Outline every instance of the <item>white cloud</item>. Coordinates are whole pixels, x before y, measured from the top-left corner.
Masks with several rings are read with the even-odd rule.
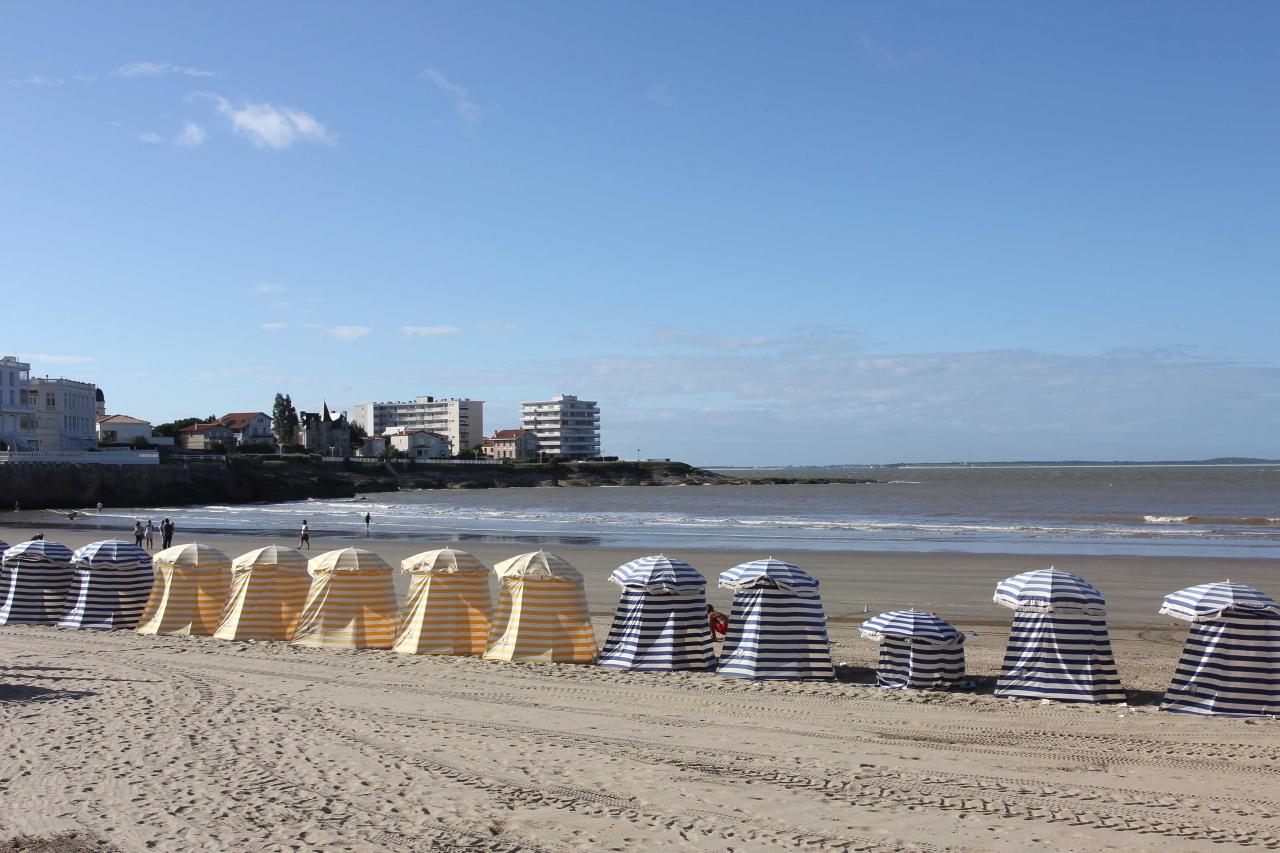
[[[372,328],[367,326],[359,325],[338,325],[326,327],[326,332],[333,338],[343,341],[356,341],[368,335],[372,332]]]
[[[42,363],[55,364],[85,364],[97,362],[98,358],[84,356],[61,354],[37,353],[32,353],[27,356],[26,360],[34,364]]]
[[[252,289],[253,292],[263,294],[274,294],[283,292],[287,289],[283,285],[267,282],[256,284]]]
[[[8,84],[15,87],[52,87],[61,85],[62,80],[57,78],[49,78],[37,75],[33,75],[23,78],[9,79]]]
[[[171,63],[159,62],[132,62],[121,66],[111,73],[116,76],[127,77],[135,77],[158,76],[172,74],[194,77],[211,77],[218,76],[215,72],[189,67],[178,66]]]
[[[181,147],[197,147],[203,145],[209,135],[203,126],[194,122],[188,121],[185,122],[181,131],[174,140],[174,144]]]
[[[260,324],[260,328],[267,331],[278,331],[287,328],[288,323],[280,322],[265,322]]]
[[[167,140],[159,134],[153,133],[143,133],[138,136],[138,141],[148,144],[164,144]]]
[[[335,140],[322,123],[306,112],[288,107],[278,107],[269,103],[257,103],[245,102],[238,106],[233,105],[228,99],[213,94],[218,111],[228,118],[235,133],[248,139],[258,148],[284,149],[301,140],[333,145]]]
[[[475,324],[474,329],[479,332],[488,333],[511,333],[520,331],[521,326],[513,322],[501,321],[488,321]]]
[[[644,99],[649,102],[661,107],[666,108],[673,106],[674,100],[670,93],[667,85],[663,83],[655,83],[648,88],[644,94]]]
[[[928,52],[923,50],[899,51],[879,43],[866,33],[860,33],[857,39],[858,51],[864,61],[883,71],[895,71],[921,64],[929,58]]]
[[[422,76],[429,81],[438,89],[453,99],[455,110],[459,117],[469,123],[478,120],[481,114],[481,109],[471,99],[468,89],[449,80],[441,72],[430,68],[423,71]]]
[[[461,333],[461,329],[453,325],[421,326],[406,325],[401,328],[402,334],[407,337],[426,337],[446,335],[452,335]]]

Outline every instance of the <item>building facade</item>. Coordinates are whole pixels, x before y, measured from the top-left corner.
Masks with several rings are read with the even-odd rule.
[[[0,444],[6,450],[38,450],[38,420],[34,393],[30,387],[30,365],[14,356],[4,356],[0,361]]]
[[[296,442],[310,452],[326,456],[346,458],[350,456],[350,425],[344,413],[334,418],[325,403],[321,413],[299,412],[299,421],[296,434]]]
[[[539,444],[537,437],[532,431],[524,429],[496,430],[493,436],[483,439],[482,451],[486,457],[503,460],[532,460],[538,457]]]
[[[548,400],[522,403],[522,426],[536,435],[540,454],[565,459],[584,459],[598,457],[600,453],[600,412],[597,402],[582,400],[573,395],[559,394]]]
[[[219,421],[212,421],[201,423],[191,424],[179,430],[177,434],[178,442],[183,449],[193,451],[214,451],[234,447],[236,442],[234,433]]]
[[[423,429],[442,434],[450,440],[450,453],[455,454],[480,445],[483,439],[483,401],[464,399],[439,399],[423,395],[409,402],[374,402],[359,404],[353,407],[353,421],[363,427],[368,435],[382,435],[390,431],[405,429]]]
[[[30,379],[30,389],[34,394],[38,424],[37,433],[38,449],[44,451],[81,451],[97,446],[96,413],[96,388],[95,384],[60,378],[43,377]]]
[[[450,439],[445,435],[427,430],[417,429],[392,433],[387,435],[387,439],[393,448],[414,459],[438,459],[450,456]]]
[[[102,445],[125,444],[133,444],[139,437],[151,444],[153,427],[150,422],[125,415],[103,415],[96,418],[96,425],[98,441]]]
[[[274,446],[276,442],[273,434],[271,417],[261,412],[239,412],[226,415],[219,420],[233,432],[239,445],[250,444],[265,444]]]

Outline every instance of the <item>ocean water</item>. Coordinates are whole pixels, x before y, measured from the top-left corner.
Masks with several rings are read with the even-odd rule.
[[[280,504],[186,507],[143,507],[112,513],[124,519],[170,516],[187,534],[200,530],[292,535],[304,517],[315,532],[363,532],[363,513],[372,514],[374,537],[634,547],[647,550],[700,547],[717,548],[923,551],[1280,557],[1280,465],[1207,466],[920,467],[819,469],[806,474],[874,478],[890,482],[868,485],[634,487],[438,490],[370,494],[353,500],[311,500]],[[758,471],[762,474],[793,475],[797,472]]]

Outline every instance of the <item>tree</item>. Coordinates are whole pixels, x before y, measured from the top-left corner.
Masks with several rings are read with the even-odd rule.
[[[181,419],[159,425],[154,428],[153,435],[174,437],[179,430],[193,424],[207,422],[206,419],[194,417]],[[207,420],[213,420],[212,417]]]
[[[298,416],[289,396],[277,393],[274,400],[272,417],[273,421],[273,430],[281,447],[295,443],[298,420]]]
[[[353,451],[364,444],[368,437],[364,427],[357,423],[351,423],[349,427],[350,447]]]

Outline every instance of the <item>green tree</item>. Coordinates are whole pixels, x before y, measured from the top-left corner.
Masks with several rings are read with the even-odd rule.
[[[163,423],[155,427],[152,435],[173,437],[180,430],[193,424],[206,422],[206,419],[194,417],[176,420],[172,422]],[[212,417],[207,420],[213,420]]]
[[[350,446],[353,451],[364,444],[368,437],[364,427],[357,423],[353,423],[349,425]]]
[[[272,417],[273,423],[273,430],[278,442],[282,446],[295,444],[298,417],[289,395],[277,393],[274,400]]]

